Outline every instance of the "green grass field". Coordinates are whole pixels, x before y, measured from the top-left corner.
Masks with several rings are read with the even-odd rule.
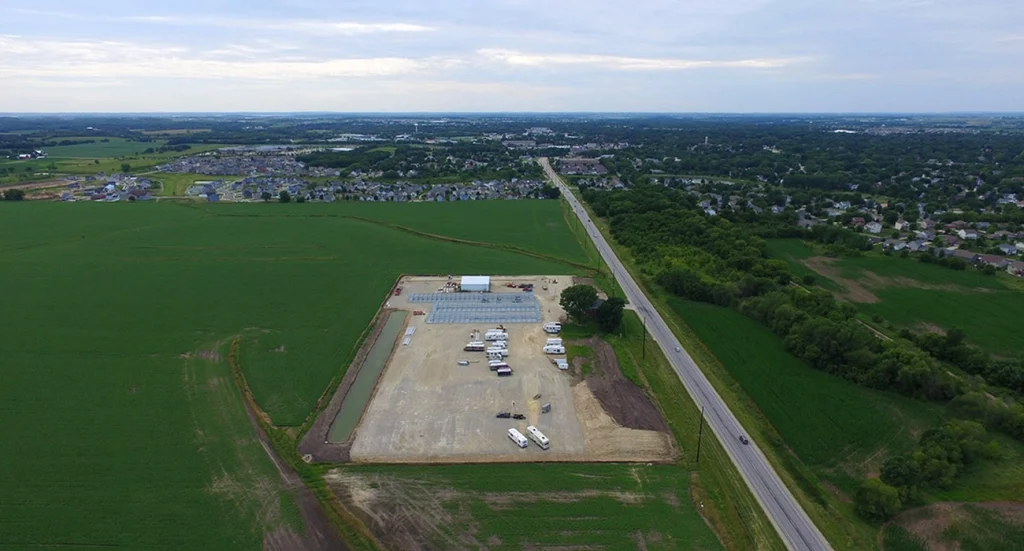
[[[151,148],[155,149],[165,144],[166,140],[154,140],[150,142],[129,141],[123,138],[87,138],[95,140],[95,142],[68,146],[44,147],[42,149],[49,157],[58,158],[88,158],[119,157],[137,154]],[[101,139],[107,139],[107,142],[102,142]]]
[[[802,261],[817,255],[816,251],[799,239],[790,239],[770,239],[766,240],[768,255],[772,258],[785,261],[793,274],[799,278],[809,275],[815,277],[815,285],[831,291],[838,291],[842,288],[831,280],[808,267]]]
[[[0,547],[110,546],[162,549],[258,549],[263,532],[294,521],[294,507],[275,484],[276,474],[249,427],[226,365],[225,343],[237,334],[259,341],[245,350],[244,372],[257,399],[278,425],[300,425],[333,376],[344,368],[357,339],[400,273],[573,273],[571,266],[494,248],[476,247],[430,239],[371,223],[333,217],[309,217],[303,205],[232,205],[220,211],[169,203],[111,205],[39,203],[0,204],[0,268],[8,295],[0,325],[0,347],[4,349],[0,406],[5,425],[5,453],[0,454]],[[523,230],[558,241],[568,228],[552,227],[525,202],[503,205],[503,214],[544,228]],[[495,234],[480,217],[481,239]],[[423,216],[436,205],[421,205]]]
[[[809,367],[786,351],[781,340],[756,322],[732,310],[707,304],[671,299],[670,304],[729,371],[800,459],[809,465],[860,476],[878,467],[885,453],[903,453],[914,446],[921,431],[941,421],[941,408],[893,394],[864,388]]]
[[[955,549],[965,551],[1024,551],[1024,511],[1019,504],[1008,504],[1004,507],[992,508],[969,504],[947,503],[906,512],[888,524],[883,531],[883,548],[887,551],[923,551],[933,549]]]
[[[860,257],[836,259],[832,267],[841,278],[861,285],[877,298],[877,302],[853,302],[867,316],[877,315],[896,325],[920,331],[956,327],[964,330],[969,341],[995,354],[1013,357],[1024,356],[1024,342],[1014,324],[1005,321],[1024,317],[1024,293],[1007,274],[989,276],[972,269],[958,271],[919,262],[915,259],[869,253]],[[768,240],[770,256],[786,260],[795,274],[815,273],[818,283],[828,290],[841,293],[844,289],[841,285],[814,272],[801,261],[816,255],[813,250],[798,239]]]
[[[485,549],[497,550],[544,549],[637,549],[662,550],[714,550],[723,548],[695,510],[689,495],[689,473],[675,466],[606,464],[576,465],[569,464],[501,465],[501,476],[495,476],[494,466],[468,465],[417,467],[379,466],[342,468],[332,478],[344,480],[351,485],[365,488],[374,495],[372,505],[380,511],[402,512],[390,515],[395,531],[414,530],[431,549]]]

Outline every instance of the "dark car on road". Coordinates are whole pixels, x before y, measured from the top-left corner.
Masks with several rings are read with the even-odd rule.
[[[740,435],[739,438],[740,442],[745,445],[749,444],[749,440],[743,435]]]

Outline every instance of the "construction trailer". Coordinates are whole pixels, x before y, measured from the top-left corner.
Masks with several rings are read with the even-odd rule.
[[[534,426],[527,426],[527,433],[530,439],[532,439],[541,449],[548,450],[550,446],[549,439]]]
[[[464,292],[490,292],[490,276],[464,276],[461,278],[460,289]]]
[[[547,345],[543,347],[543,352],[546,354],[565,354],[566,352],[564,346],[556,345]]]
[[[521,448],[526,448],[528,445],[528,441],[526,437],[515,428],[510,428],[507,432],[509,438]]]

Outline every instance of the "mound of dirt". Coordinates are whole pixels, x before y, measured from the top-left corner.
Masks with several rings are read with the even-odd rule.
[[[613,349],[608,343],[596,337],[581,341],[576,341],[569,343],[588,346],[595,352],[591,372],[586,376],[587,385],[591,391],[611,418],[622,427],[663,432],[668,432],[668,426],[660,412],[646,392],[624,377],[621,371]]]

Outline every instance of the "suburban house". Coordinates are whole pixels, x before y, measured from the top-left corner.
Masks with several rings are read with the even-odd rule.
[[[1014,245],[1006,244],[1002,244],[998,246],[998,247],[1003,254],[1014,255],[1018,254],[1018,248]]]
[[[900,231],[904,231],[910,229],[910,224],[906,221],[902,219],[898,219],[894,225],[895,229]]]
[[[1024,262],[1018,261],[1009,261],[1007,265],[1007,272],[1011,274],[1020,277],[1024,277]]]
[[[872,222],[865,224],[864,228],[868,232],[873,234],[877,234],[881,232],[882,228],[882,224],[878,222]]]
[[[978,254],[970,251],[958,249],[946,249],[945,255],[961,259],[971,264],[976,263],[980,257]]]
[[[997,255],[980,255],[978,262],[987,265],[995,266],[997,268],[1004,268],[1008,265],[1010,261],[1004,258]]]
[[[978,239],[978,232],[974,230],[966,229],[960,229],[957,233],[961,239],[970,240],[974,240]]]

